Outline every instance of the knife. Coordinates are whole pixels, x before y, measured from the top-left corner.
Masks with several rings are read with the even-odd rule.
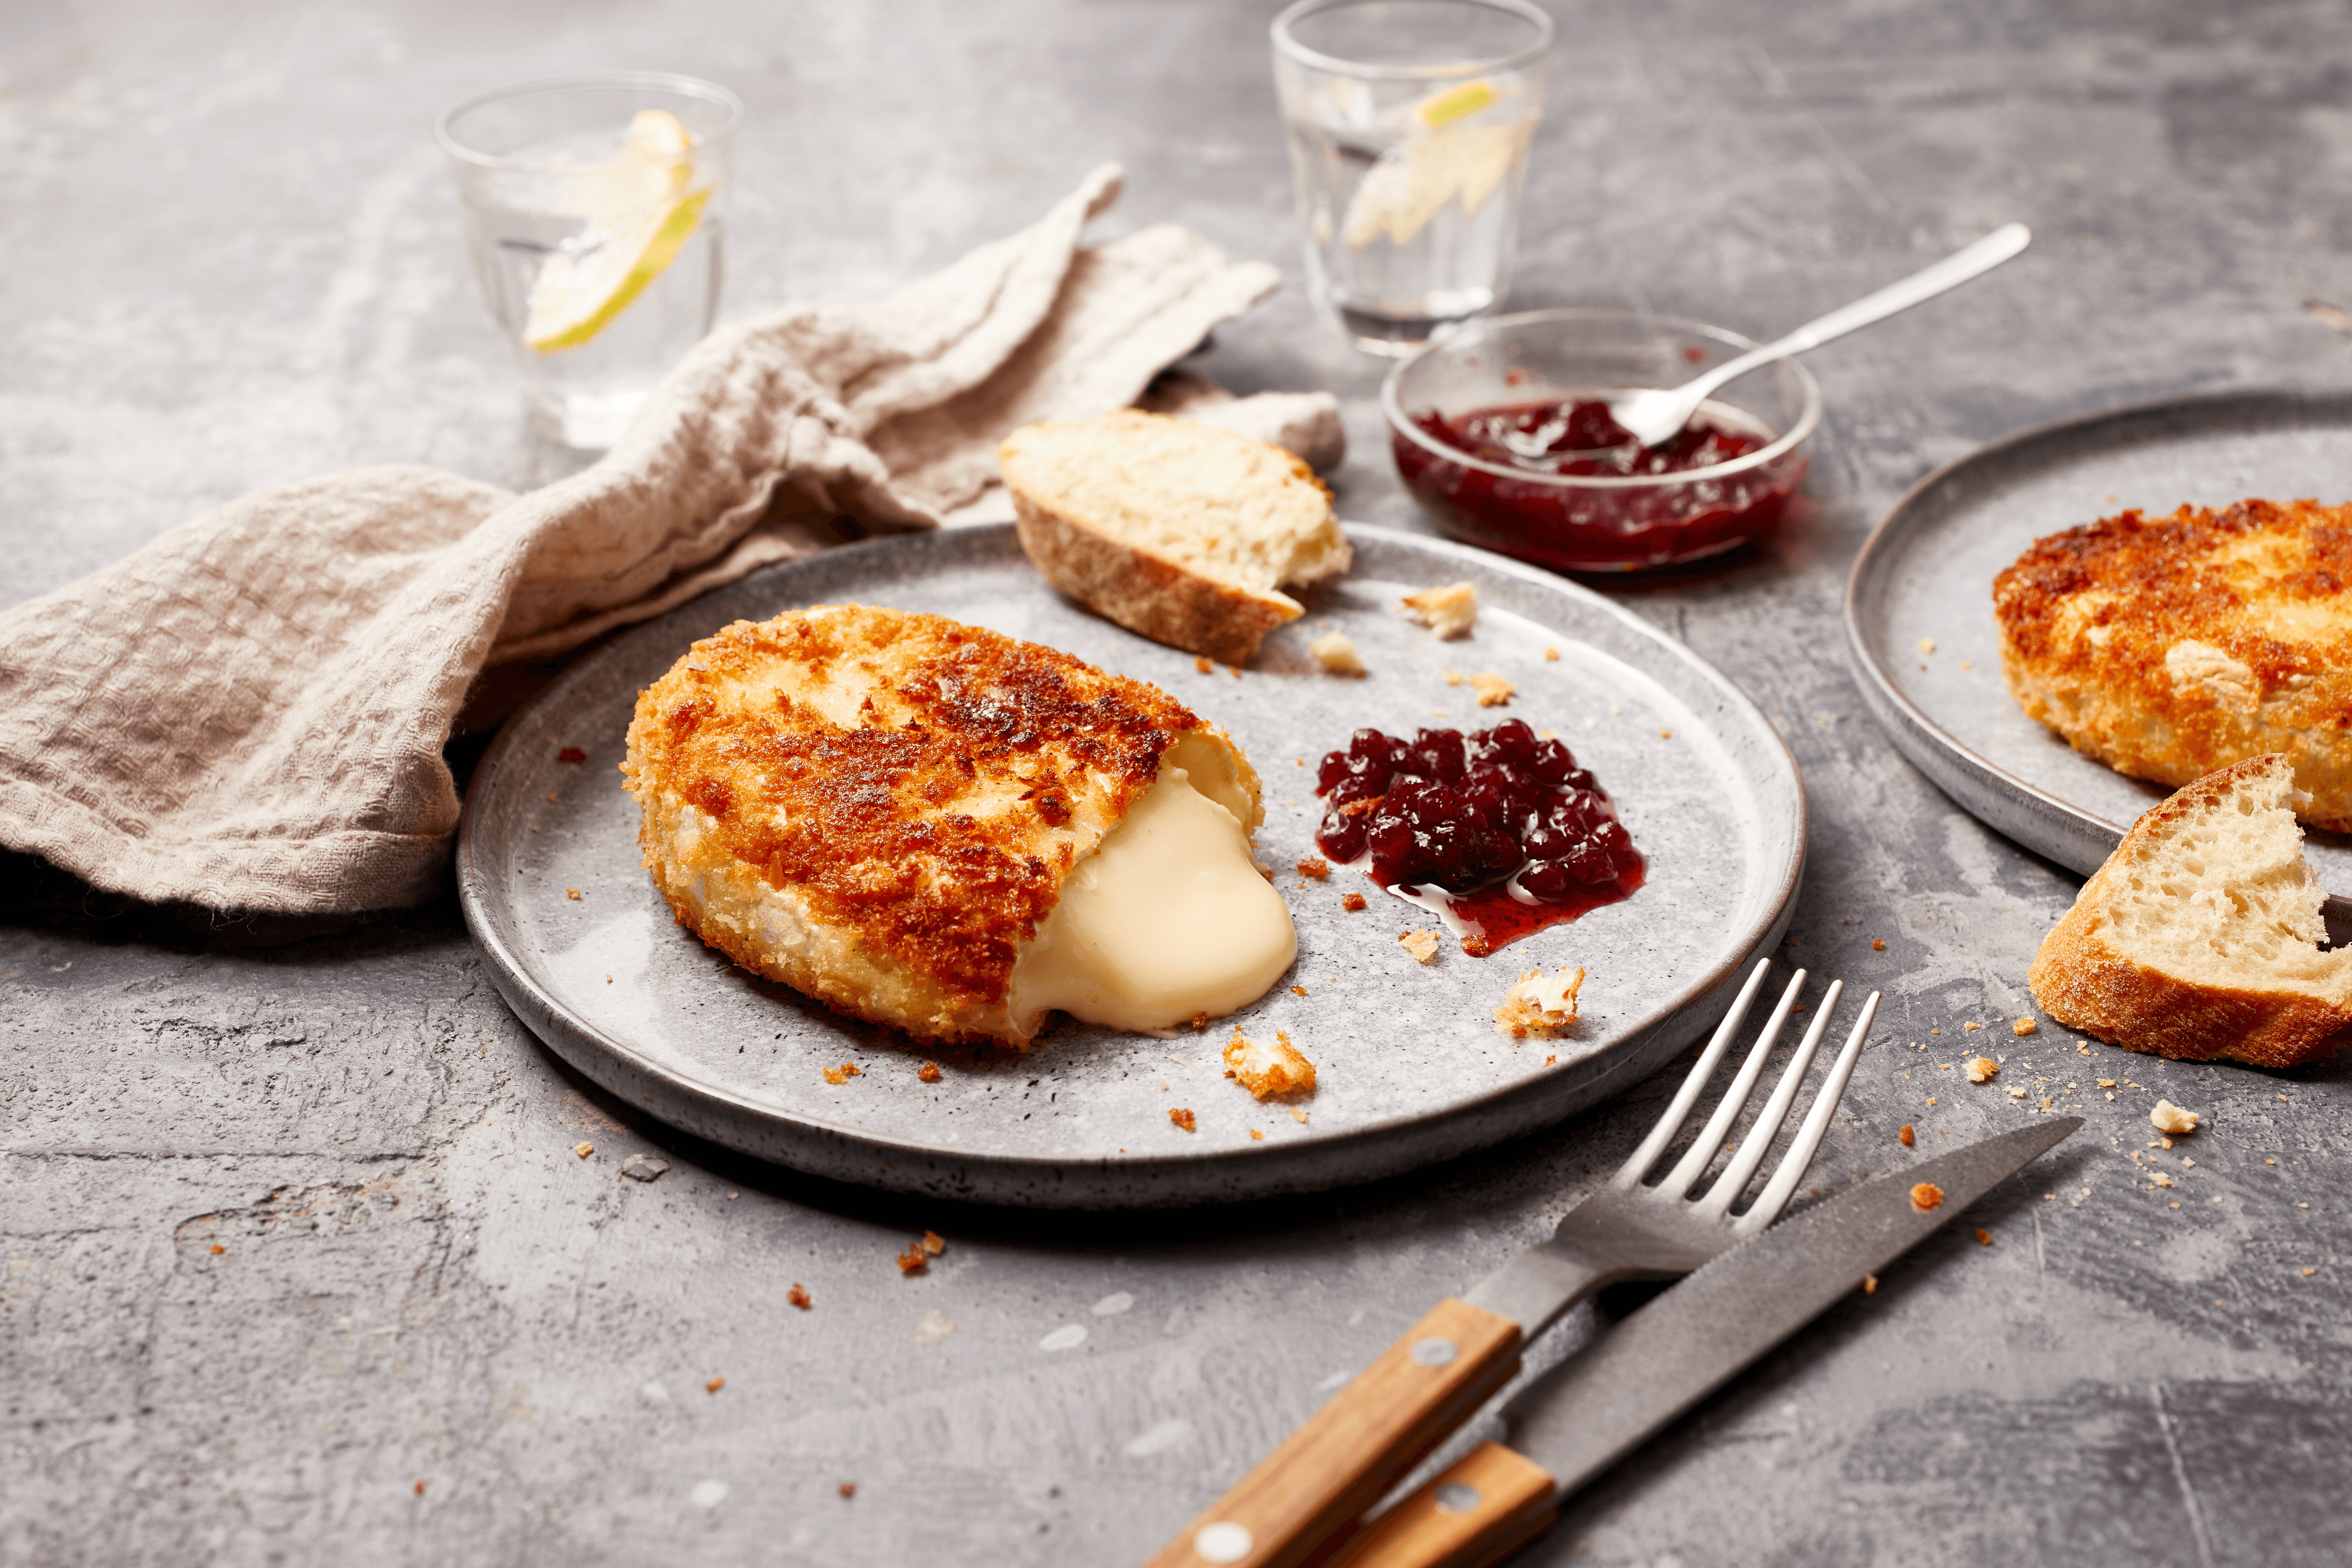
[[[1345,1568],[1487,1568],[1551,1525],[1559,1501],[1682,1415],[1875,1272],[2083,1125],[2072,1116],[2018,1130],[1875,1179],[1781,1221],[1661,1293],[1587,1352],[1565,1361],[1507,1402],[1501,1411],[1510,1446],[1488,1442],[1370,1523],[1342,1559]],[[1940,1200],[1923,1208],[1923,1184],[1940,1190]]]

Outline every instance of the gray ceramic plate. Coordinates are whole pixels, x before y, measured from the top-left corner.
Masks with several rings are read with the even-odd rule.
[[[2246,498],[2352,500],[2352,395],[2253,391],[2185,399],[2115,411],[2039,428],[1981,449],[1927,476],[1901,500],[1865,543],[1850,574],[1845,605],[1848,647],[1864,698],[1900,750],[1966,810],[2018,842],[2082,873],[2096,869],[2138,816],[2169,792],[2163,786],[2127,777],[2078,752],[2021,710],[2004,686],[1991,600],[1991,580],[2036,538],[2133,508],[2161,517],[2185,503],[2218,507]],[[2352,889],[2352,839],[2313,832],[2305,849],[2324,886]]]
[[[1051,592],[1028,566],[1008,525],[874,541],[764,571],[669,614],[583,659],[510,721],[474,776],[457,847],[461,900],[507,1002],[554,1050],[611,1091],[694,1133],[781,1163],[847,1181],[989,1202],[1089,1207],[1185,1204],[1320,1188],[1397,1173],[1543,1127],[1635,1083],[1717,1019],[1744,965],[1786,930],[1804,848],[1804,801],[1793,760],[1756,707],[1680,644],[1585,589],[1475,550],[1373,528],[1352,529],[1358,563],[1238,679],[1097,619]],[[1167,689],[1234,734],[1267,781],[1260,858],[1286,869],[1312,851],[1314,764],[1358,727],[1475,726],[1516,715],[1559,732],[1612,794],[1651,869],[1634,897],[1473,961],[1450,942],[1433,967],[1419,966],[1395,939],[1427,918],[1360,879],[1370,908],[1345,912],[1346,872],[1323,884],[1279,875],[1300,936],[1296,970],[1237,1020],[1251,1034],[1284,1029],[1320,1070],[1304,1123],[1223,1078],[1218,1054],[1230,1025],[1162,1039],[1063,1023],[1026,1052],[926,1050],[740,972],[677,926],[637,861],[635,810],[615,773],[635,695],[698,637],[733,620],[843,600],[940,613],[1050,645]],[[1583,964],[1583,1020],[1571,1040],[1516,1043],[1494,1032],[1490,1011],[1525,968]],[[1485,613],[1472,639],[1444,644],[1396,613],[1401,593],[1465,577],[1477,584]],[[1326,621],[1351,635],[1373,673],[1355,682],[1320,674],[1304,647]],[[1500,670],[1519,685],[1508,710],[1480,711],[1446,671]],[[847,1060],[863,1075],[828,1085],[822,1070]],[[1173,1127],[1170,1108],[1193,1110],[1198,1131]],[[917,1069],[936,1058],[945,1076],[925,1085]]]

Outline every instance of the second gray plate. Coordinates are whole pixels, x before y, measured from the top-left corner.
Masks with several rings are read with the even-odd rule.
[[[1354,529],[1355,573],[1323,591],[1240,678],[1093,617],[1045,587],[1003,524],[870,542],[766,570],[698,600],[584,658],[511,720],[474,775],[457,847],[465,916],[508,1003],[555,1051],[614,1093],[695,1134],[790,1166],[851,1182],[988,1202],[1086,1207],[1183,1204],[1313,1189],[1394,1173],[1546,1126],[1638,1082],[1719,1017],[1745,965],[1785,931],[1803,856],[1805,807],[1794,763],[1763,716],[1729,682],[1673,639],[1587,590],[1473,549],[1376,529]],[[845,600],[934,612],[1044,643],[1161,687],[1234,733],[1265,779],[1267,818],[1256,843],[1293,911],[1301,953],[1293,972],[1234,1021],[1256,1037],[1282,1028],[1319,1068],[1318,1089],[1298,1110],[1256,1101],[1221,1070],[1228,1022],[1166,1039],[1063,1023],[1026,1051],[927,1049],[740,971],[677,925],[638,861],[636,809],[615,775],[636,694],[698,638],[736,619]],[[1312,882],[1287,869],[1313,851],[1315,763],[1360,725],[1471,727],[1515,715],[1559,733],[1613,795],[1650,869],[1633,897],[1474,961],[1449,941],[1433,966],[1418,965],[1396,939],[1429,919],[1349,872]],[[1517,1042],[1496,1034],[1490,1014],[1521,970],[1584,965],[1583,1020],[1570,1039]],[[1397,614],[1402,593],[1466,577],[1478,586],[1484,614],[1472,638],[1444,644]],[[1326,622],[1350,635],[1372,670],[1362,681],[1323,675],[1304,648]],[[1447,672],[1502,671],[1519,689],[1507,709],[1482,712]],[[1194,1111],[1197,1131],[1171,1124],[1174,1108]],[[823,1075],[847,1061],[862,1070],[838,1084]],[[1349,889],[1370,897],[1361,912],[1341,908]]]
[[[2352,395],[2263,391],[2200,396],[2117,410],[2035,429],[1979,450],[1927,476],[1901,499],[1864,544],[1850,574],[1844,612],[1849,651],[1864,699],[1901,751],[1967,811],[2014,840],[2081,873],[2096,869],[2138,816],[2170,792],[2166,786],[2128,777],[2077,752],[2019,709],[2001,676],[1991,581],[2035,539],[2135,507],[2156,518],[2186,504],[2220,508],[2245,498],[2352,500]],[[2324,887],[2352,890],[2352,839],[2307,832],[2305,851]]]

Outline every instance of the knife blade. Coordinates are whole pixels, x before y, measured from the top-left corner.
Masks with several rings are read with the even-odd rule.
[[[1570,1359],[1507,1401],[1502,1412],[1510,1447],[1487,1443],[1373,1521],[1343,1561],[1346,1568],[1483,1568],[1512,1552],[1550,1523],[1559,1501],[1682,1415],[1851,1290],[2082,1125],[2082,1118],[2063,1118],[2023,1128],[1877,1178],[1781,1221],[1660,1294],[1586,1352]],[[1932,1207],[1923,1207],[1914,1195],[1923,1184],[1941,1192]]]

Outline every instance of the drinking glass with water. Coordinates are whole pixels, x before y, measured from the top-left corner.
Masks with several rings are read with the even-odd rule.
[[[1507,293],[1529,144],[1542,108],[1545,62],[1553,32],[1549,16],[1527,0],[1298,0],[1273,26],[1275,71],[1286,129],[1312,295],[1368,352],[1408,353],[1438,330],[1494,308]]]
[[[472,259],[486,300],[509,341],[533,430],[569,448],[595,452],[614,446],[650,389],[710,328],[719,297],[732,132],[741,117],[741,103],[723,89],[690,78],[646,73],[615,73],[510,87],[467,101],[445,114],[436,131],[457,180]]]

